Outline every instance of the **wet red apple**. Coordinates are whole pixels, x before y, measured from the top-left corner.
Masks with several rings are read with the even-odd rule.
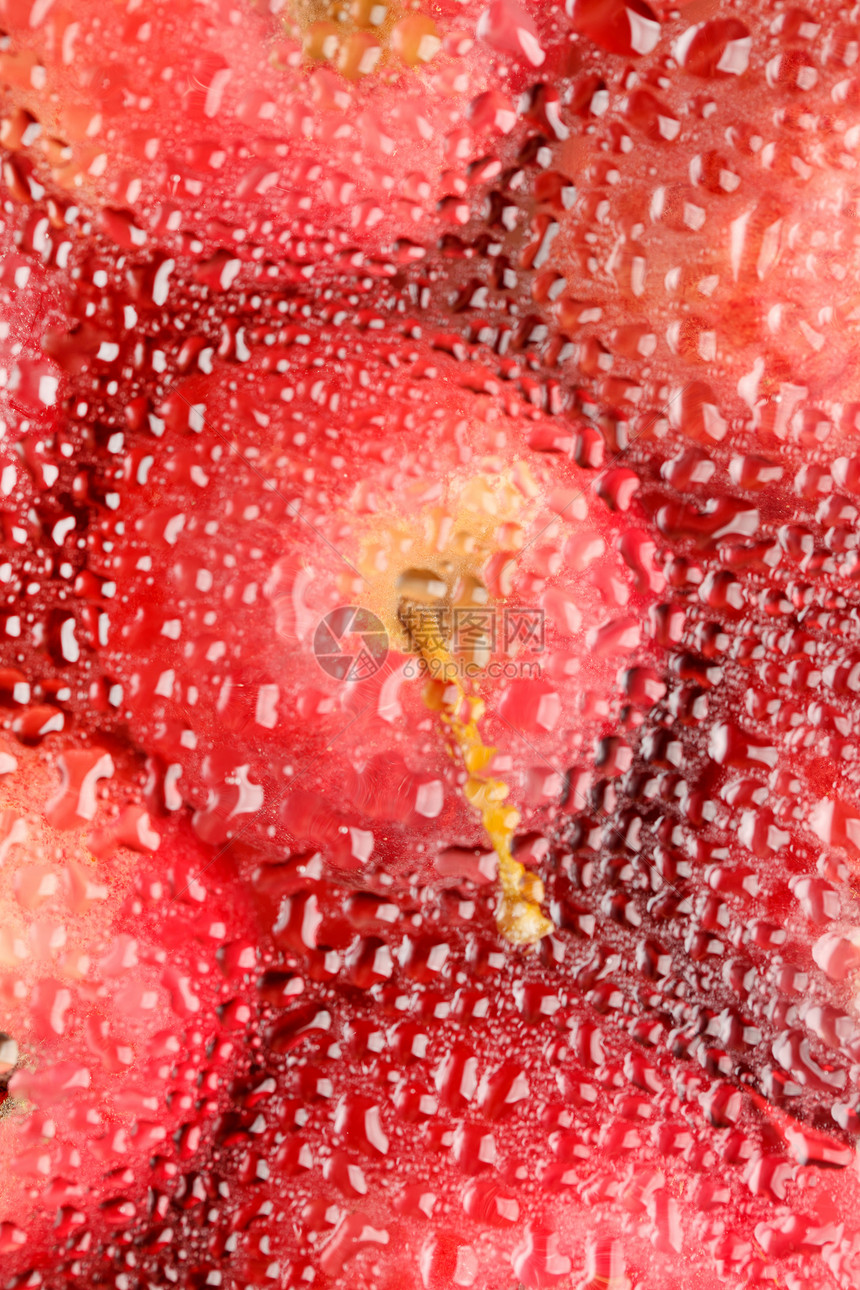
[[[174,1189],[231,1104],[231,1084],[252,1058],[244,1033],[259,1007],[255,984],[257,932],[249,903],[233,880],[228,862],[200,843],[186,825],[162,821],[156,830],[146,802],[146,780],[125,750],[67,737],[54,709],[27,702],[27,683],[11,668],[0,673],[5,694],[20,705],[0,749],[0,969],[3,1035],[0,1044],[0,1152],[5,1180],[0,1203],[0,1240],[6,1272],[22,1263],[44,1265],[45,1253],[60,1244],[76,1260],[138,1218],[146,1194],[159,1178]]]
[[[150,1214],[134,1174],[113,1237],[94,1206],[81,1208],[87,1247],[19,1227],[6,1243],[13,1277],[67,1284],[478,1286],[662,1286],[684,1274],[697,1286],[849,1287],[856,1283],[857,919],[851,880],[860,846],[856,764],[856,396],[853,368],[857,40],[842,10],[575,2],[551,11],[501,0],[488,6],[293,5],[282,11],[127,8],[110,35],[98,9],[7,9],[3,287],[10,303],[4,346],[10,451],[3,472],[9,713],[32,685],[39,717],[17,716],[18,736],[52,721],[148,755],[154,828],[193,829],[232,869],[238,909],[250,898],[260,920],[251,1067],[237,1070],[226,1110],[178,1172],[153,1176]],[[508,842],[544,920],[532,949],[511,945],[495,876]],[[511,806],[503,842],[485,831],[488,797]]]

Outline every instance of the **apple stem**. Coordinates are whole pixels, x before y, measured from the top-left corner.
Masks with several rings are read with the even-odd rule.
[[[422,648],[421,652],[431,672],[448,678],[439,708],[441,718],[461,759],[468,777],[464,789],[465,797],[481,816],[484,827],[498,858],[498,874],[500,897],[496,910],[496,922],[501,934],[513,945],[534,945],[555,929],[552,923],[539,908],[544,898],[544,885],[538,876],[528,871],[512,854],[511,843],[520,819],[518,809],[507,802],[509,787],[501,780],[486,773],[497,750],[483,743],[479,725],[486,706],[479,697],[469,695],[457,675],[457,669],[447,649],[436,644]]]

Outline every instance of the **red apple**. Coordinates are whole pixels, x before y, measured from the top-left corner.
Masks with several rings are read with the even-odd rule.
[[[49,713],[150,753],[158,807],[224,846],[262,922],[256,1055],[192,1178],[106,1239],[97,1219],[88,1250],[56,1249],[51,1283],[298,1285],[663,1286],[685,1273],[695,1286],[854,1286],[856,1282],[857,919],[850,877],[860,849],[856,761],[856,408],[853,369],[856,46],[848,13],[580,1],[550,11],[505,1],[408,14],[297,4],[285,46],[277,18],[225,9],[126,13],[135,62],[115,56],[97,10],[8,12],[7,225],[4,289],[20,293],[5,347],[13,449],[5,468],[9,658]],[[553,931],[529,952],[498,937],[492,847],[463,801],[453,699],[411,677],[422,657],[405,612],[426,599],[547,615],[543,675],[473,677],[487,708],[479,732],[522,815],[514,852],[543,882]],[[381,618],[393,651],[373,677],[342,682],[321,668],[320,621],[350,603]],[[14,1257],[23,1282],[45,1261],[42,1244]]]
[[[255,984],[258,937],[248,905],[225,859],[201,844],[183,823],[153,822],[141,791],[142,777],[125,751],[65,737],[57,708],[23,703],[27,685],[19,672],[0,672],[4,693],[18,705],[10,733],[0,736],[0,987],[3,1035],[0,1047],[0,1148],[4,1177],[0,1208],[0,1241],[5,1275],[51,1264],[58,1249],[74,1264],[140,1220],[157,1179],[164,1188],[164,1201],[187,1190],[201,1161],[211,1157],[214,1127],[231,1103],[231,1083],[253,1063],[244,1036],[260,1008]]]

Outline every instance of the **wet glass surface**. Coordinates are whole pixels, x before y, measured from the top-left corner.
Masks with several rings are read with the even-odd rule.
[[[670,8],[638,0],[219,3],[2,1],[0,16],[0,1286],[428,1290],[663,1290],[669,1285],[848,1290],[858,1283],[860,726],[860,391],[855,368],[860,127],[857,17],[829,0],[807,8],[700,0]]]

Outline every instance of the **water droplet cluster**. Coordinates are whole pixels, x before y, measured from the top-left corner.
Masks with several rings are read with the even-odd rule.
[[[95,5],[70,14],[8,1],[2,8],[3,262],[0,624],[3,757],[32,764],[32,801],[0,796],[0,873],[9,910],[0,1065],[0,1144],[24,1132],[25,1186],[44,1196],[29,1227],[14,1207],[0,1225],[8,1284],[320,1286],[662,1287],[695,1264],[696,1286],[850,1288],[858,1282],[857,1185],[860,796],[855,321],[858,41],[850,12],[763,4],[670,10],[638,0],[437,5],[412,12],[294,4],[287,13],[122,9],[120,56]],[[315,664],[309,642],[325,612],[361,600],[371,549],[391,590],[460,558],[455,520],[466,488],[487,544],[470,575],[494,605],[539,607],[547,628],[541,676],[479,682],[498,773],[522,814],[512,854],[542,881],[554,930],[533,953],[513,952],[495,931],[496,863],[404,651],[362,685],[336,685]],[[115,892],[104,920],[70,905],[92,886],[77,847],[112,865],[140,904],[153,962],[114,978],[90,944],[123,946],[131,914]],[[153,832],[228,866],[192,918],[173,878],[148,857]],[[68,1041],[74,1070],[97,1068],[128,1137],[156,1135],[140,1152],[89,1123],[100,1107],[48,1080]],[[151,990],[170,1052],[142,1093],[123,1071]],[[114,803],[90,824],[109,764],[124,767]],[[502,481],[519,491],[523,522],[492,510]],[[227,950],[187,932],[203,914],[223,924]],[[61,1191],[80,1153],[88,1194]],[[392,540],[420,524],[427,557]],[[362,66],[378,26],[393,53]],[[37,942],[50,972],[18,954]],[[130,747],[150,756],[145,790]],[[73,981],[66,954],[92,957]],[[241,899],[255,906],[251,943]],[[217,1045],[234,1047],[213,1074]]]
[[[45,712],[27,705],[19,710],[17,738],[3,733],[0,754],[0,992],[6,1030],[0,1042],[0,1155],[6,1180],[0,1204],[0,1233],[5,1267],[28,1266],[44,1243],[61,1242],[70,1267],[101,1240],[139,1220],[146,1188],[155,1175],[173,1178],[211,1144],[214,1127],[230,1102],[230,1084],[248,1059],[235,1031],[246,1027],[259,1009],[254,983],[256,939],[249,903],[230,889],[224,863],[197,842],[188,828],[161,821],[156,832],[148,806],[152,779],[123,752],[33,731]]]

